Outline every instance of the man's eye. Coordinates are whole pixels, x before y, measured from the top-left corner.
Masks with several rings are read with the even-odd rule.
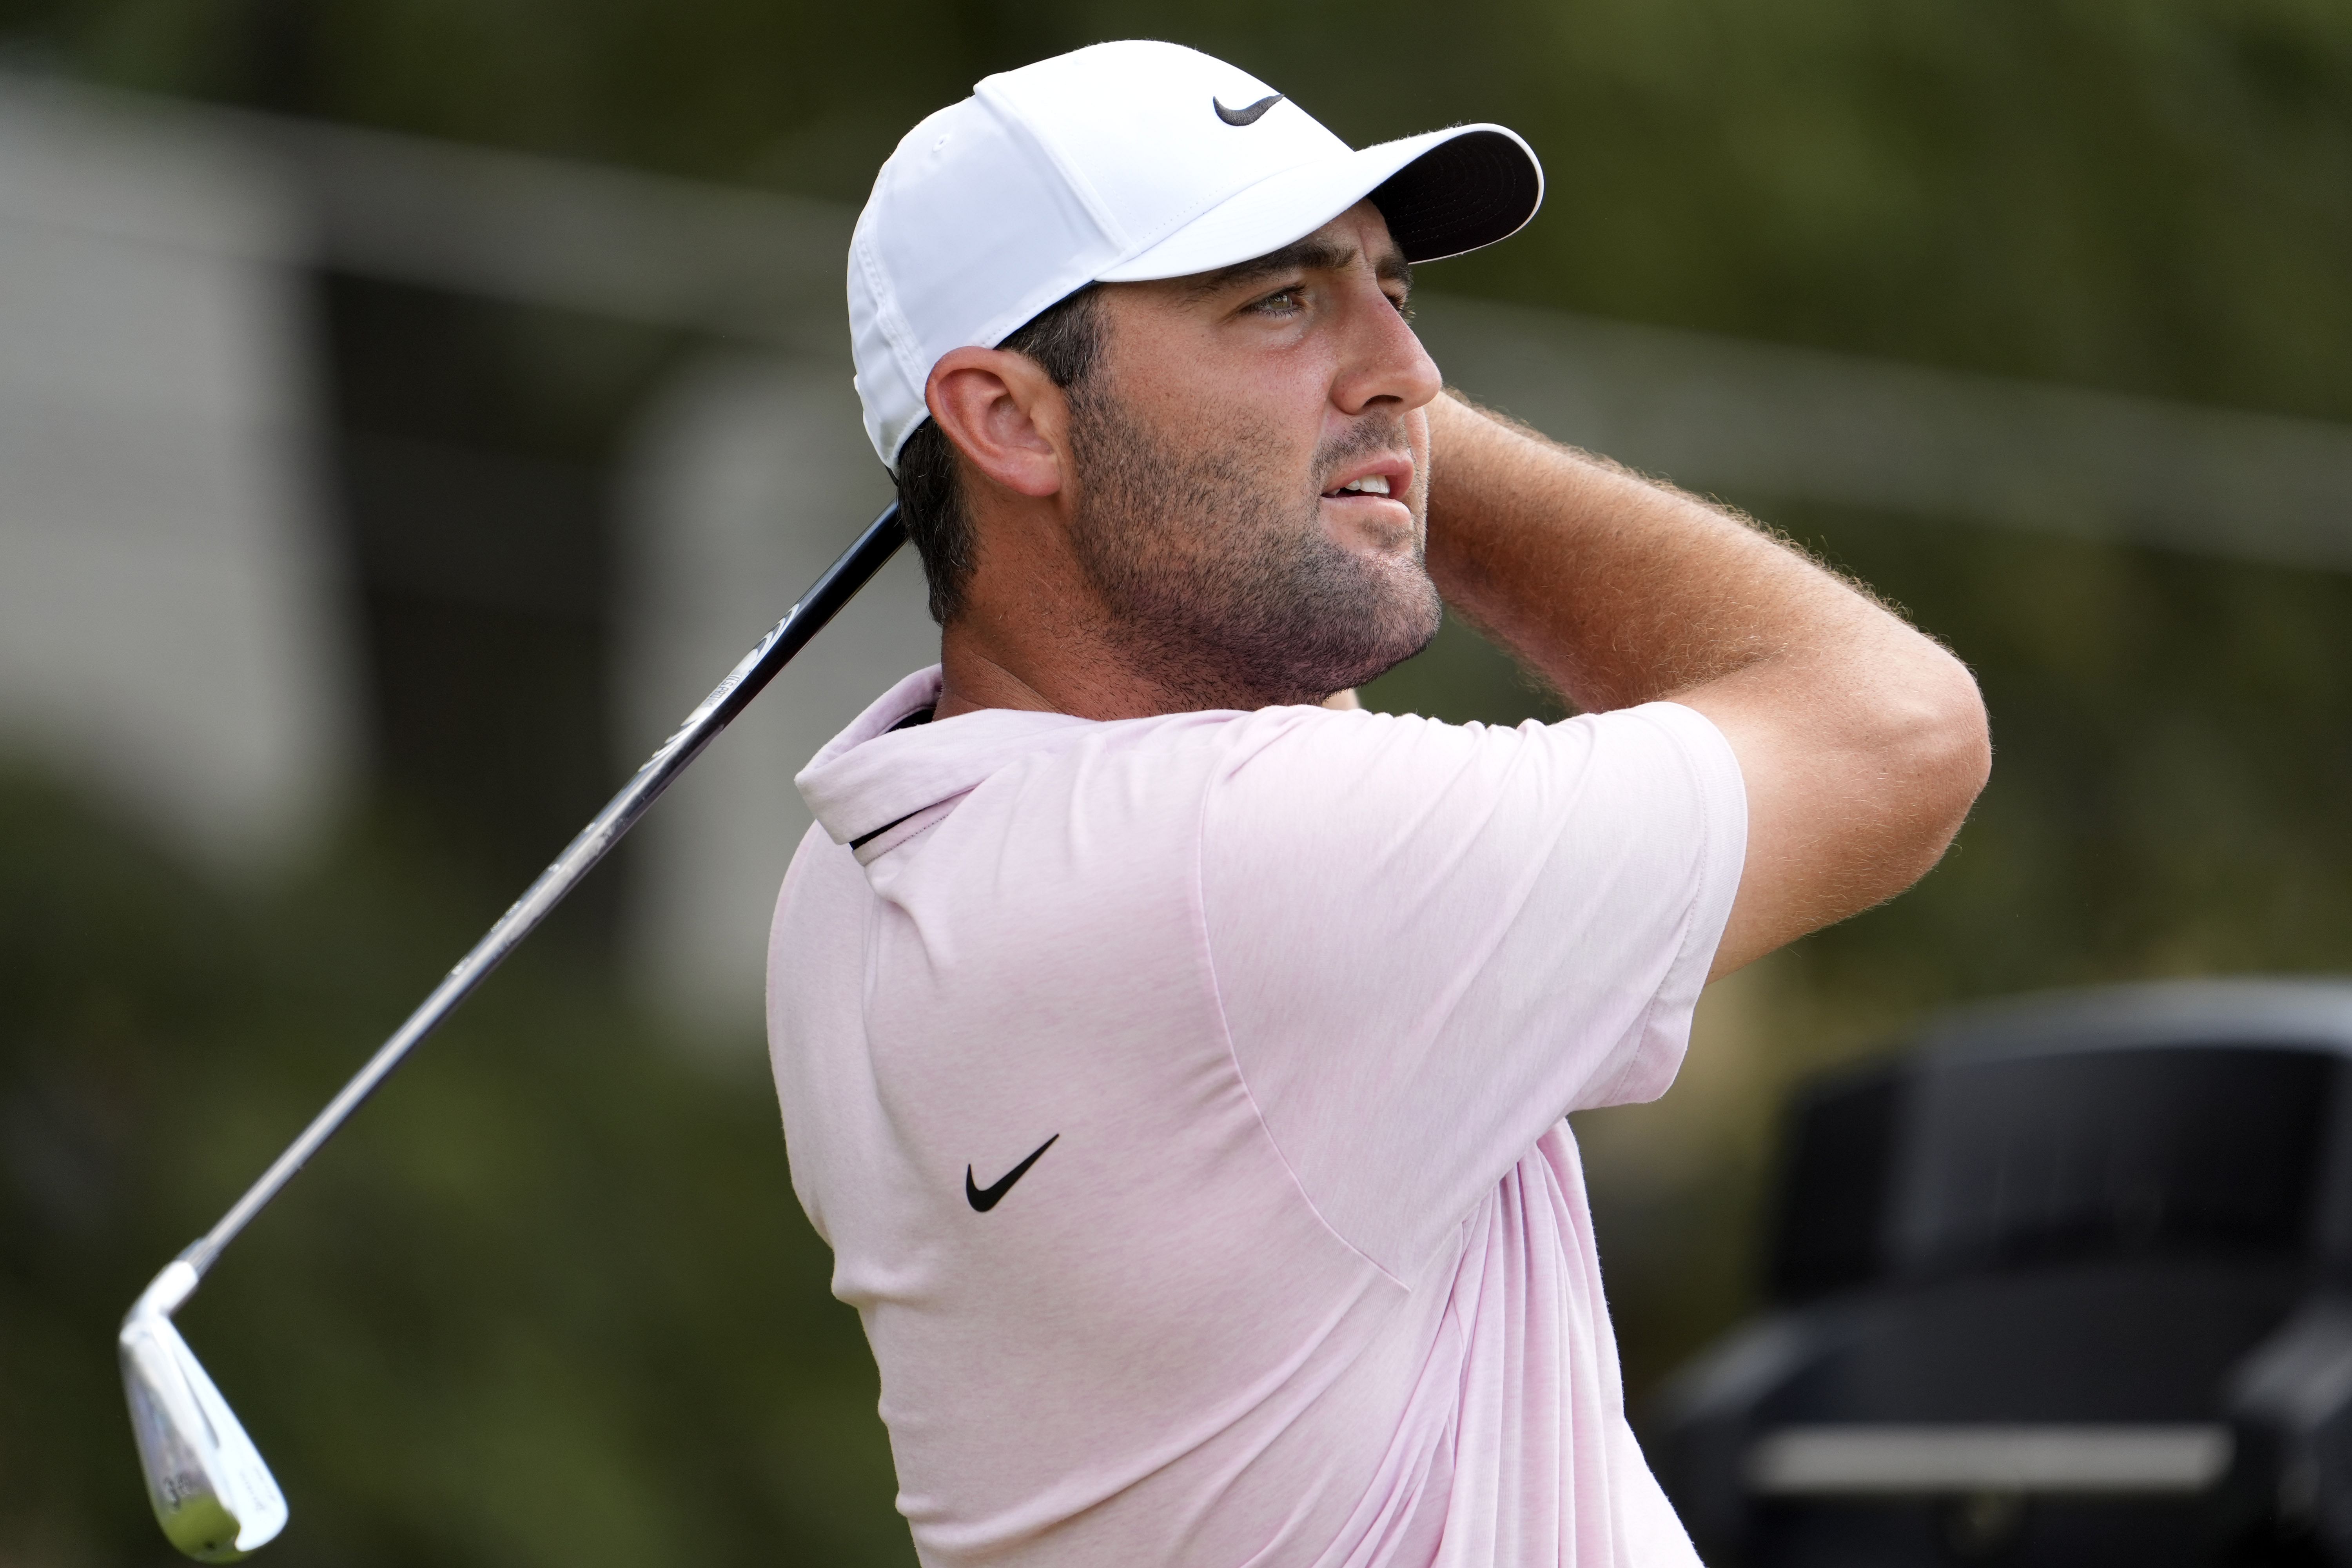
[[[1291,287],[1258,300],[1248,308],[1253,311],[1273,315],[1286,315],[1295,313],[1304,308],[1303,289]]]
[[[1415,319],[1415,312],[1408,297],[1392,295],[1389,297],[1392,305],[1400,316],[1405,321],[1409,322]]]

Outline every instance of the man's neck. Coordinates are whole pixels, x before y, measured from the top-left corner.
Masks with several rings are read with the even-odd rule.
[[[1178,661],[1162,660],[1160,670],[1145,671],[1113,641],[1099,637],[1059,639],[1050,658],[1038,658],[1034,647],[1009,647],[963,625],[950,625],[942,635],[942,691],[936,711],[940,720],[985,708],[1057,712],[1104,721],[1222,709],[1255,709],[1276,700],[1201,673]]]
[[[982,653],[959,646],[960,640],[951,628],[942,637],[941,690],[934,710],[935,718],[943,720],[961,713],[992,708],[1034,711],[1064,711],[1057,703],[1011,669]]]
[[[1127,668],[1124,661],[1109,658],[1058,680],[1041,673],[1031,678],[951,627],[942,637],[942,689],[933,713],[939,720],[989,708],[1062,713],[1104,721],[1191,711],[1256,709],[1273,700],[1252,693],[1200,683],[1175,685],[1144,677]],[[1320,698],[1320,705],[1341,711],[1361,707],[1353,689],[1346,689]]]

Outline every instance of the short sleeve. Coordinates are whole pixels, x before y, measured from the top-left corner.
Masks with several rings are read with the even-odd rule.
[[[1454,726],[1408,716],[1270,709],[1234,727],[1202,803],[1201,900],[1213,970],[1237,1065],[1270,1135],[1327,1223],[1383,1268],[1408,1270],[1570,1110],[1657,1097],[1671,1082],[1738,881],[1745,849],[1746,798],[1736,760],[1719,731],[1695,710],[1658,702],[1551,725]]]

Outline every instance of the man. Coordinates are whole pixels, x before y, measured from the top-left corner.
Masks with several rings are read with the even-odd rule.
[[[784,883],[772,946],[771,1032],[795,1184],[875,1349],[905,1511],[927,1564],[1690,1564],[1692,1550],[1630,1436],[1568,1110],[1657,1096],[1675,1074],[1702,982],[1906,888],[1938,858],[1986,775],[1985,721],[1967,671],[1878,604],[1735,518],[1486,416],[1448,395],[1407,322],[1410,265],[1504,237],[1533,214],[1541,175],[1517,137],[1475,126],[1352,153],[1263,82],[1172,45],[1106,44],[994,78],[910,133],[883,169],[853,242],[849,282],[859,387],[877,449],[893,468],[942,628],[942,665],[903,680],[821,753],[797,781],[818,817]],[[1585,716],[1508,731],[1352,710],[1349,690],[1427,643],[1444,595],[1567,695]]]

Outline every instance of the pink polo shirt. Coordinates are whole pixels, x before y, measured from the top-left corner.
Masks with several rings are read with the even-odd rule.
[[[1746,797],[1729,746],[1700,714],[1669,703],[1509,730],[1303,706],[1111,722],[994,710],[894,731],[937,695],[936,668],[903,680],[819,754],[797,781],[817,818],[785,879],[771,943],[769,1029],[796,1193],[835,1253],[835,1292],[859,1310],[877,1360],[904,1511],[927,1565],[1316,1567],[1694,1565],[1697,1560],[1630,1434],[1578,1157],[1564,1112],[1658,1096],[1672,1079],[1742,865]]]

